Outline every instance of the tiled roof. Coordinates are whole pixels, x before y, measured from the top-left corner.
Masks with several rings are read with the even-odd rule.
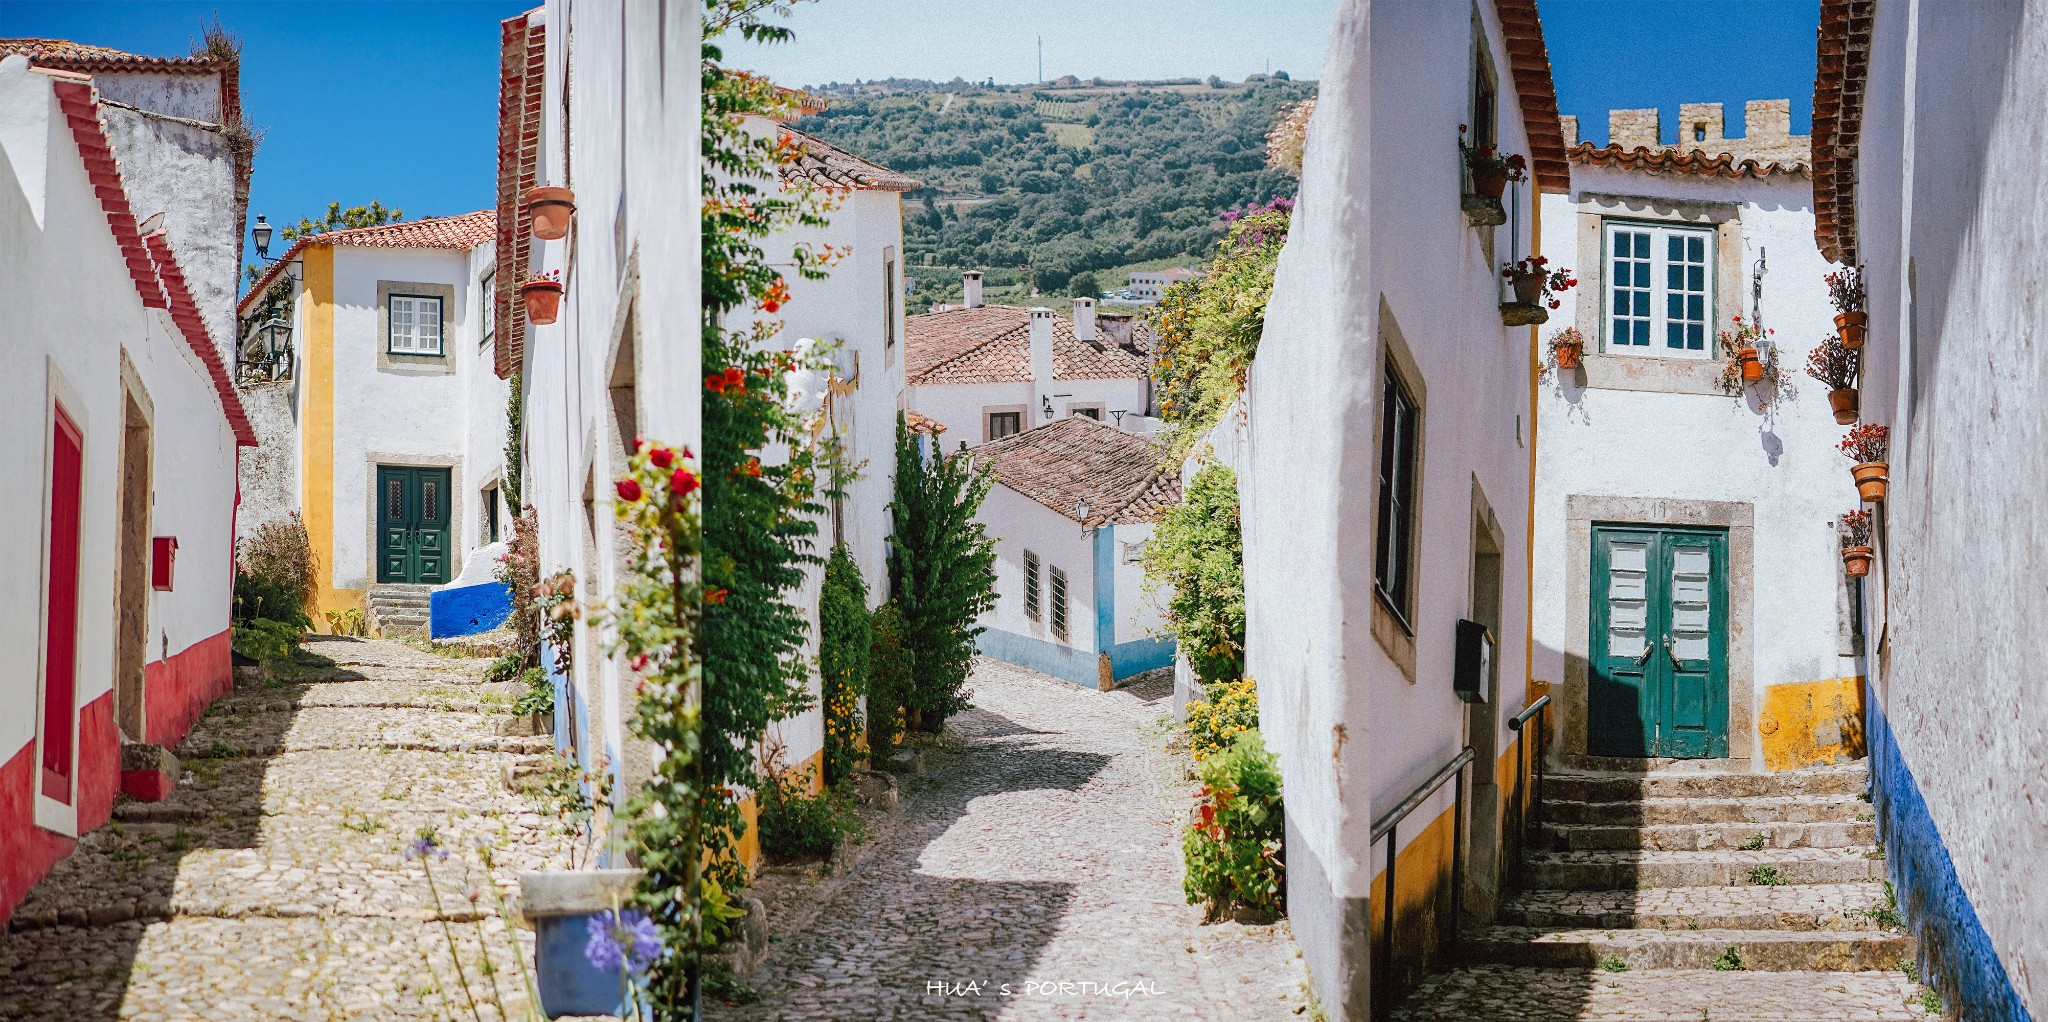
[[[483,210],[468,214],[333,231],[301,237],[269,267],[244,296],[238,311],[245,312],[285,268],[308,247],[315,245],[385,248],[412,248],[466,250],[492,240],[497,216],[494,210]]]
[[[1855,187],[1861,120],[1876,0],[1823,0],[1818,34],[1812,134],[1815,237],[1823,256],[1833,262],[1854,264],[1858,261],[1855,208]]]
[[[922,182],[871,162],[815,137],[783,125],[779,130],[784,137],[798,146],[799,154],[794,160],[782,164],[779,172],[783,177],[807,180],[814,184],[831,188],[890,191],[909,191],[922,187]]]
[[[1006,306],[984,306],[908,317],[906,321],[906,377],[909,385],[1030,382],[1029,310]],[[1053,317],[1053,358],[1055,379],[1147,378],[1150,368],[1146,358],[1123,349],[1099,333],[1095,342],[1077,340],[1070,321]]]
[[[539,138],[542,128],[545,76],[546,24],[540,7],[501,22],[501,48],[496,177],[496,266],[494,276],[494,318],[493,367],[499,378],[508,378],[523,370],[527,327],[526,317],[517,307],[516,289],[530,277],[532,248],[531,217],[523,199],[526,191],[539,183]]]
[[[946,428],[942,423],[913,411],[906,411],[905,416],[907,429],[913,433],[934,435],[944,432]]]
[[[183,272],[161,229],[142,236],[101,120],[96,92],[89,81],[66,76],[53,83],[53,88],[87,172],[144,307],[167,310],[184,343],[204,365],[238,446],[257,446],[257,440],[233,384],[186,285]]]
[[[1700,149],[1655,148],[1639,147],[1629,149],[1613,144],[1599,149],[1589,142],[1581,142],[1568,150],[1571,161],[1578,164],[1639,170],[1655,174],[1686,174],[1713,177],[1762,179],[1775,175],[1802,176],[1810,173],[1810,167],[1802,162],[1761,161],[1754,159],[1737,160],[1730,152],[1711,155]]]
[[[1515,92],[1518,99],[1530,150],[1527,157],[1538,190],[1560,194],[1569,190],[1570,173],[1561,126],[1551,67],[1535,0],[1494,0],[1494,7],[1502,25]]]
[[[154,71],[202,74],[218,73],[230,63],[210,57],[152,57],[66,40],[34,38],[0,38],[0,54],[20,53],[29,57],[33,65],[88,72],[123,72]]]
[[[1149,439],[1077,414],[969,449],[976,462],[990,464],[999,483],[1083,525],[1132,524],[1157,522],[1167,508],[1181,500],[1178,472],[1162,468],[1157,448]],[[1084,521],[1076,509],[1085,498],[1089,513]]]

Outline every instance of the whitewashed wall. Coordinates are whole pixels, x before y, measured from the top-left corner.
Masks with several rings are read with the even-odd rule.
[[[485,335],[485,319],[492,296],[481,288],[484,278],[495,266],[495,246],[486,242],[467,253],[462,303],[466,313],[460,324],[459,334],[464,353],[459,370],[463,391],[463,449],[467,512],[457,535],[464,548],[467,574],[475,578],[478,566],[468,564],[470,554],[489,544],[482,490],[494,484],[498,487],[494,497],[499,506],[500,541],[510,541],[512,511],[503,492],[509,381],[498,378],[493,369],[494,348]]]
[[[909,396],[910,408],[947,426],[940,439],[948,451],[955,450],[963,440],[971,447],[986,441],[984,410],[1007,410],[1019,406],[1027,412],[1022,426],[1027,429],[1048,423],[1036,401],[1032,381],[1009,383],[960,384],[930,384],[911,386]],[[1103,422],[1115,425],[1118,419],[1110,412],[1125,409],[1124,426],[1132,432],[1146,432],[1136,428],[1146,407],[1147,381],[1141,378],[1064,380],[1056,378],[1053,385],[1055,418],[1067,416],[1075,405],[1104,405]]]
[[[1114,559],[1113,573],[1115,622],[1112,643],[1128,642],[1153,637],[1167,637],[1162,607],[1172,596],[1171,587],[1165,587],[1154,597],[1144,593],[1144,571],[1142,563],[1127,561],[1127,550],[1138,550],[1151,538],[1156,526],[1149,524],[1113,525]]]
[[[1000,483],[991,488],[976,518],[996,540],[996,606],[979,620],[983,626],[1045,642],[1094,652],[1096,645],[1093,538],[1080,524]],[[1068,582],[1068,636],[1063,641],[1050,631],[1050,572],[1054,567],[1065,572]],[[1025,614],[1023,554],[1029,549],[1040,559],[1041,613],[1036,621]]]

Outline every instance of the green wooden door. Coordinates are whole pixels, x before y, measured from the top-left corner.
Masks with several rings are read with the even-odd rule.
[[[1726,533],[1705,529],[1599,526],[1593,536],[1587,752],[1596,756],[1718,758],[1727,756],[1727,652]]]
[[[385,583],[441,584],[449,581],[450,469],[440,468],[419,468],[380,465],[377,476],[378,502],[378,582]]]

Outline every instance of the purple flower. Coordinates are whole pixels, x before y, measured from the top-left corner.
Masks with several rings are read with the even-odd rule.
[[[586,959],[601,972],[617,972],[623,968],[636,976],[643,974],[662,951],[662,944],[654,923],[647,915],[637,910],[603,912],[593,916],[588,921],[589,938],[585,949]]]
[[[433,836],[429,834],[424,834],[409,844],[404,848],[404,858],[409,861],[415,858],[424,859],[431,855],[444,862],[449,854],[446,849],[441,848]]]

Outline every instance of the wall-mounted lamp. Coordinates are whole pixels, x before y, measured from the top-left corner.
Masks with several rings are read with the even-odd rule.
[[[1042,408],[1042,417],[1049,420],[1053,417],[1054,413],[1053,407],[1050,402],[1049,397],[1041,396]]]
[[[267,251],[273,237],[274,229],[263,215],[258,215],[256,221],[251,230],[254,241],[259,258],[268,258]]]

